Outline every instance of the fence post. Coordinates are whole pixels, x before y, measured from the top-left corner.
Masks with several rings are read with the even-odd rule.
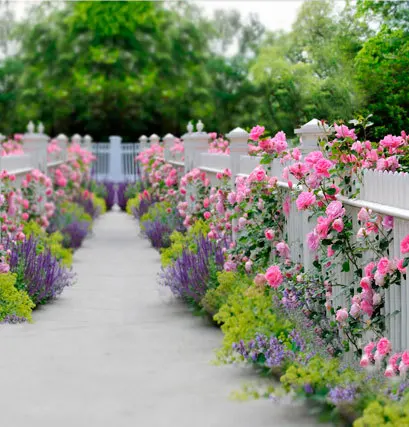
[[[35,125],[30,121],[27,127],[27,132],[23,136],[23,146],[24,152],[28,153],[31,158],[30,162],[33,168],[38,169],[45,173],[47,172],[47,149],[49,137],[43,133],[44,131],[44,127],[41,122],[38,126],[38,133],[35,132]]]
[[[159,136],[155,134],[153,134],[149,137],[149,141],[151,145],[155,144],[159,144],[160,140]]]
[[[63,134],[59,134],[56,139],[57,141],[57,143],[61,150],[60,155],[61,160],[65,162],[68,158],[68,150],[67,152],[68,146],[68,140],[67,136]]]
[[[140,146],[140,151],[142,151],[146,149],[147,147],[148,149],[147,144],[148,138],[144,135],[143,135],[139,138]]]
[[[85,135],[83,139],[84,143],[84,148],[88,151],[92,153],[92,137],[88,135]]]
[[[294,130],[295,134],[300,135],[301,144],[300,148],[303,155],[305,155],[313,151],[319,150],[319,141],[326,138],[329,134],[329,130],[328,126],[317,119],[313,119],[302,126],[298,129]]]
[[[79,134],[74,134],[76,135],[73,135],[71,139],[72,143],[81,144],[82,138]]]
[[[163,137],[164,147],[164,155],[165,161],[169,161],[170,159],[170,150],[174,144],[175,140],[175,136],[169,133]]]
[[[193,126],[190,121],[187,127],[188,132],[181,137],[184,141],[185,167],[185,173],[186,173],[198,166],[199,160],[199,154],[202,152],[207,152],[208,146],[209,137],[207,133],[203,131],[204,126],[200,119],[196,126],[197,132],[192,133],[193,129]]]
[[[121,144],[122,138],[119,136],[110,136],[109,139],[110,143],[109,148],[109,180],[113,182],[118,183],[123,180],[122,167],[122,159]]]
[[[230,141],[230,166],[232,177],[231,176],[232,184],[232,188],[234,188],[236,176],[240,173],[240,156],[248,154],[248,141],[249,135],[246,131],[241,128],[237,127],[228,134],[226,135]]]

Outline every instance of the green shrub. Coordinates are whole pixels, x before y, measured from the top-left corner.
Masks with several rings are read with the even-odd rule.
[[[198,220],[192,227],[188,229],[187,233],[183,233],[176,231],[173,232],[170,237],[171,243],[171,247],[162,249],[161,254],[161,260],[163,267],[167,267],[179,258],[184,248],[187,248],[192,251],[196,252],[196,239],[201,236],[206,236],[210,229],[207,223],[202,220]]]
[[[24,225],[24,232],[27,238],[33,236],[37,238],[38,243],[37,247],[39,250],[39,252],[43,252],[46,248],[50,249],[52,255],[62,262],[63,265],[68,266],[72,266],[72,250],[68,248],[64,248],[62,244],[64,237],[59,231],[49,234],[44,230],[34,221],[30,221]]]
[[[144,214],[140,219],[140,225],[142,232],[144,229],[143,222],[151,222],[158,221],[164,223],[168,223],[169,213],[169,208],[173,213],[174,209],[170,202],[159,202],[150,206],[147,213]]]
[[[128,199],[126,206],[126,211],[129,215],[133,215],[133,208],[138,208],[140,203],[140,200],[139,195],[136,195],[135,197]]]
[[[6,319],[15,317],[19,319],[25,319],[32,322],[31,312],[35,305],[26,292],[22,290],[19,290],[14,286],[16,281],[16,275],[11,273],[4,274],[0,274],[0,322]]]
[[[99,209],[99,214],[101,215],[105,213],[106,213],[107,209],[106,204],[104,199],[99,197],[94,194],[93,201],[94,208],[95,207]]]
[[[285,340],[287,335],[294,327],[291,322],[277,315],[273,310],[271,290],[250,285],[247,276],[239,275],[235,277],[237,282],[232,294],[228,296],[226,303],[221,306],[218,313],[214,316],[214,320],[222,325],[221,328],[224,335],[222,347],[218,353],[219,360],[228,361],[232,358],[232,344],[241,341],[248,342],[258,333],[268,335],[274,335],[278,338]],[[225,282],[220,294],[229,286],[229,277]]]

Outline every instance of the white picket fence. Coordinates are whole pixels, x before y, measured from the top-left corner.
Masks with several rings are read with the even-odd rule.
[[[181,174],[187,172],[196,167],[207,173],[211,183],[216,183],[216,174],[228,167],[232,172],[231,184],[233,188],[236,177],[240,175],[248,176],[260,162],[260,158],[247,155],[249,134],[238,127],[226,135],[230,142],[230,155],[222,154],[208,153],[209,136],[203,129],[203,124],[199,121],[196,132],[193,132],[193,126],[189,124],[187,133],[181,136],[185,149],[184,153],[171,153],[170,149],[176,138],[168,133],[163,139],[166,160],[179,170]],[[391,257],[400,257],[399,244],[403,237],[409,234],[409,174],[374,171],[365,171],[359,199],[340,198],[349,213],[355,218],[361,207],[371,208],[373,212],[394,217],[393,242],[390,252]],[[397,315],[387,316],[387,333],[393,341],[395,350],[409,348],[409,277],[398,286],[395,285],[385,292],[385,314],[389,315],[398,311]],[[312,267],[314,255],[308,247],[305,240],[306,236],[314,227],[314,223],[309,221],[307,213],[298,211],[293,201],[285,228],[286,240],[290,247],[293,260],[302,263],[307,269]],[[318,140],[326,135],[318,120],[314,119],[295,131],[302,142],[299,148],[304,155],[319,148]],[[280,186],[288,190],[288,183],[282,180],[283,165],[277,160],[270,165],[270,175],[278,177]],[[349,307],[350,296],[339,290],[333,297],[333,305]],[[337,282],[347,284],[351,282],[351,273],[340,272],[340,268],[336,275]],[[354,224],[358,232],[358,222]],[[366,262],[371,255],[367,254]],[[159,140],[154,137],[154,143]]]
[[[49,174],[56,168],[69,160],[68,151],[68,146],[69,140],[65,135],[61,134],[55,138],[61,151],[49,153],[47,149],[51,138],[44,133],[44,128],[41,123],[36,127],[31,121],[27,127],[27,131],[22,138],[22,142],[24,154],[0,156],[0,170],[6,170],[11,174],[16,176],[16,185],[19,186],[25,175],[34,169],[38,169],[44,173]],[[86,150],[91,150],[91,139],[88,135],[83,138],[79,135],[72,136],[71,141],[81,144]],[[0,134],[0,141],[4,141],[5,137]]]
[[[139,152],[141,146],[147,147],[146,141],[138,143],[134,142],[126,143],[122,143],[122,138],[118,136],[111,136],[108,143],[106,142],[92,143],[92,151],[96,158],[92,171],[93,178],[98,181],[123,182],[135,181],[139,179],[139,175],[138,164],[135,159]],[[145,140],[141,137],[142,141]]]

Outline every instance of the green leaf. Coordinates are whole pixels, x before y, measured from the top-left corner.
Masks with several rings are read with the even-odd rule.
[[[345,261],[342,265],[342,270],[340,271],[345,272],[349,272],[350,270],[350,265],[349,261]]]

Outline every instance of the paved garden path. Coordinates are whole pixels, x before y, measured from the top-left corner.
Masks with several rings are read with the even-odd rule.
[[[67,291],[55,302],[35,312],[33,324],[0,326],[0,424],[9,427],[232,427],[315,426],[315,420],[305,416],[305,409],[266,401],[240,402],[229,400],[230,392],[255,379],[251,369],[212,366],[213,351],[221,343],[221,333],[217,328],[206,325],[203,320],[190,315],[185,308],[156,285],[156,276],[160,268],[159,255],[139,236],[136,222],[122,213],[114,212],[103,216],[95,225],[94,234],[75,255],[74,267],[78,275],[78,283]]]

